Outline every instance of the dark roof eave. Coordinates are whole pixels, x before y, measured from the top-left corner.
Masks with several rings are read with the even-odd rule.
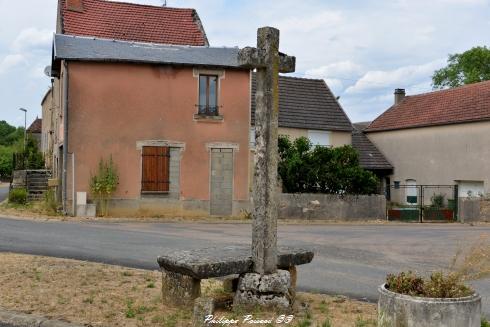
[[[122,59],[118,59],[106,58],[107,59],[100,58],[55,58],[55,62],[59,61],[64,60],[68,62],[72,61],[79,62],[88,62],[111,63],[130,63],[139,64],[162,65],[180,66],[193,67],[207,67],[222,68],[238,70],[250,70],[250,69],[237,66],[225,65],[190,63],[166,62],[147,60]]]

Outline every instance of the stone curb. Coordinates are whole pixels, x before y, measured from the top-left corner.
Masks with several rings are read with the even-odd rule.
[[[44,317],[37,316],[28,314],[19,313],[2,309],[0,309],[0,327],[85,327],[82,325],[69,323],[61,321],[55,320],[50,320]]]

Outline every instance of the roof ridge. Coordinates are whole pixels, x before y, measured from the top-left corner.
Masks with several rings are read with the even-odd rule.
[[[313,81],[323,81],[323,79],[318,79],[302,77],[293,76],[279,75],[279,77],[280,77],[288,79],[304,80]]]
[[[417,94],[410,95],[406,95],[405,98],[410,97],[418,97],[435,94],[440,93],[446,93],[463,89],[467,88],[476,87],[476,86],[488,83],[490,84],[490,80],[485,80],[487,81],[482,81],[468,84],[462,85],[456,87],[452,87],[444,89],[433,90],[428,92]]]
[[[162,6],[164,5],[158,6],[157,5],[145,4],[133,3],[125,1],[115,0],[107,1],[109,0],[90,0],[93,1],[104,2],[127,5],[131,6],[144,7],[157,8],[164,9],[168,9],[187,10],[191,10],[195,11],[195,9],[193,8],[186,8],[172,7]]]

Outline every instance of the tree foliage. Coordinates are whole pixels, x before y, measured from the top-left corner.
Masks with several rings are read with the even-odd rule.
[[[432,84],[435,89],[450,88],[483,81],[490,80],[490,49],[485,46],[481,47],[475,47],[460,54],[452,54],[448,56],[448,64],[447,66],[436,71],[432,77]]]
[[[97,201],[99,213],[103,216],[106,216],[108,212],[108,201],[117,188],[119,182],[119,178],[117,168],[113,160],[111,155],[108,161],[102,159],[99,161],[98,170],[96,175],[91,175],[90,182],[90,186],[91,192],[96,201]]]
[[[378,179],[374,174],[361,168],[359,164],[359,157],[357,151],[350,146],[344,146],[335,148],[331,148],[318,146],[314,147],[308,139],[304,137],[299,138],[292,141],[282,135],[279,139],[279,151],[280,159],[278,172],[283,184],[283,191],[289,193],[317,193],[340,194],[372,194],[377,192],[378,186]]]

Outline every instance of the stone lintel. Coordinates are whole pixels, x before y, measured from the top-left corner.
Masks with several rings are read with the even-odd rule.
[[[136,142],[136,146],[137,150],[141,150],[144,146],[159,146],[166,147],[181,148],[182,151],[185,150],[185,142],[176,141],[170,140],[142,140]]]

